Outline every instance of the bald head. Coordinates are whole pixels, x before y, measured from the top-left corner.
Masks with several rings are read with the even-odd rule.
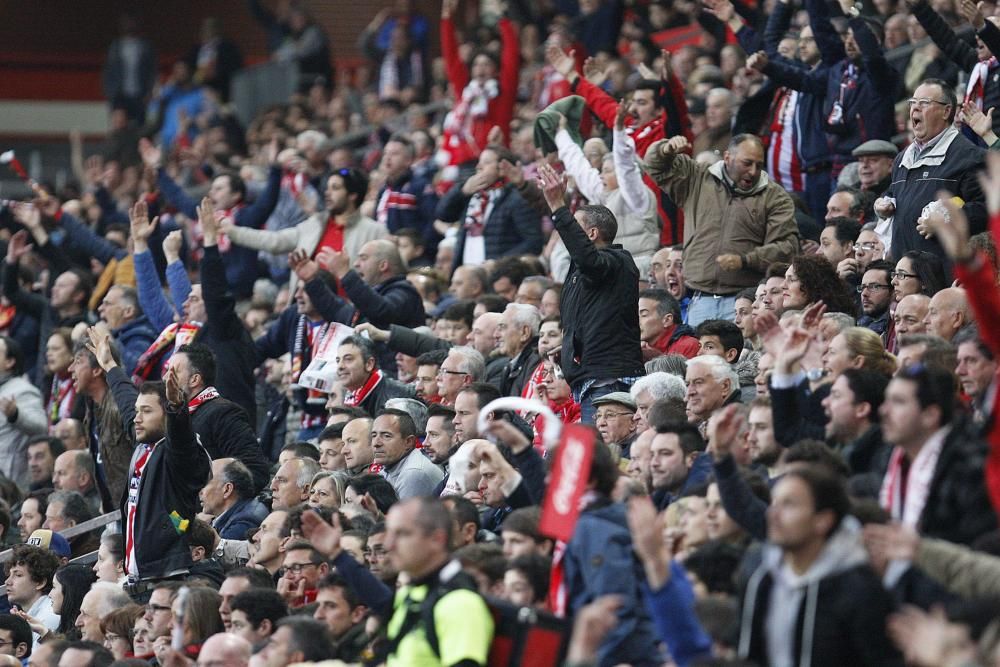
[[[394,276],[403,275],[406,271],[406,266],[395,243],[383,239],[371,241],[363,245],[354,265],[355,269],[369,285],[376,285]]]
[[[896,335],[919,334],[926,332],[925,320],[931,299],[923,294],[912,294],[904,297],[899,302],[893,315]]]
[[[950,341],[961,328],[972,321],[967,295],[965,290],[961,288],[947,288],[935,294],[930,300],[924,322],[926,326],[926,332]]]
[[[226,667],[247,667],[252,651],[251,643],[241,637],[228,633],[219,633],[212,636],[204,642],[199,657],[199,662],[205,664],[220,664]]]

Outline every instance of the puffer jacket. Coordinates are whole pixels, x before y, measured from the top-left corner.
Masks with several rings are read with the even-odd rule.
[[[798,250],[798,232],[794,217],[794,206],[788,193],[762,171],[757,183],[749,194],[742,196],[736,193],[726,181],[722,160],[710,166],[699,164],[686,155],[662,156],[659,141],[646,153],[643,168],[674,201],[680,202],[685,214],[684,249],[685,282],[693,289],[714,294],[734,294],[742,289],[757,285],[770,263],[790,260]],[[745,263],[745,267],[734,271],[722,271],[715,258],[728,253],[741,255]]]

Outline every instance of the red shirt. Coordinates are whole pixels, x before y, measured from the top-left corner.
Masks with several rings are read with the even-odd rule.
[[[315,257],[323,248],[328,247],[338,252],[343,251],[344,243],[344,228],[338,224],[332,216],[328,221],[322,236],[314,250],[313,257]]]

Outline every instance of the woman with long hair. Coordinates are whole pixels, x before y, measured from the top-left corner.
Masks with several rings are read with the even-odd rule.
[[[76,389],[70,369],[73,359],[73,351],[72,330],[66,327],[54,329],[46,342],[45,362],[46,366],[46,379],[49,389],[46,398],[46,413],[51,427],[61,420],[72,416],[74,404],[77,397]]]
[[[895,373],[897,366],[896,357],[884,349],[880,335],[865,327],[849,327],[838,334],[831,340],[823,355],[823,368],[831,381],[836,379],[842,372],[850,368],[871,370],[890,377]]]
[[[803,310],[811,304],[821,301],[826,305],[826,311],[846,313],[855,316],[857,312],[857,306],[854,296],[847,285],[840,279],[835,269],[824,257],[817,255],[800,255],[793,258],[791,265],[786,271],[783,292],[783,306],[785,310]]]
[[[60,615],[60,623],[56,631],[68,640],[75,641],[80,639],[80,631],[74,626],[80,612],[80,608],[84,597],[96,580],[96,576],[90,566],[79,564],[69,564],[57,570],[53,579],[53,587],[49,594],[53,604],[53,612]]]
[[[891,275],[891,280],[894,291],[894,299],[897,304],[903,297],[913,294],[923,294],[929,297],[948,286],[941,260],[933,254],[925,251],[910,251],[903,255],[896,263],[895,270]]]

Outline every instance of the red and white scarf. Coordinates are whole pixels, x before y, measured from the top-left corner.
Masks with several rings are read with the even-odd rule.
[[[193,414],[201,405],[207,402],[219,397],[220,395],[214,386],[209,386],[204,389],[189,401],[188,405],[189,413]]]
[[[349,407],[355,407],[360,405],[371,393],[383,379],[383,375],[380,370],[376,368],[362,386],[356,390],[346,392],[343,400],[345,405]]]
[[[927,441],[910,465],[909,470],[904,479],[903,469],[905,454],[904,450],[897,446],[893,450],[880,492],[880,505],[889,512],[892,519],[911,527],[917,527],[930,491],[930,487],[947,432],[946,428],[938,431]]]
[[[139,385],[143,382],[156,376],[157,371],[168,350],[172,353],[177,348],[192,341],[200,329],[201,325],[195,322],[171,323],[163,330],[139,359],[132,377],[133,383]]]
[[[61,377],[57,375],[53,376],[49,398],[48,413],[50,424],[54,426],[60,420],[71,416],[72,408],[76,395],[74,383],[72,376],[68,374]]]
[[[437,158],[442,167],[454,167],[476,158],[485,146],[478,146],[475,140],[473,128],[476,120],[484,118],[488,114],[490,102],[499,95],[499,84],[495,79],[491,79],[482,84],[472,79],[463,90],[461,98],[451,112],[446,115],[443,125],[443,142],[441,151]],[[449,174],[444,175],[450,178]]]
[[[978,108],[982,111],[985,91],[985,85],[990,67],[995,67],[998,63],[997,57],[993,56],[987,60],[978,62],[971,72],[967,85],[965,98],[965,102],[974,102]]]
[[[469,236],[482,236],[485,225],[495,203],[503,192],[504,181],[502,179],[497,181],[490,186],[474,194],[467,207],[464,225]]]

